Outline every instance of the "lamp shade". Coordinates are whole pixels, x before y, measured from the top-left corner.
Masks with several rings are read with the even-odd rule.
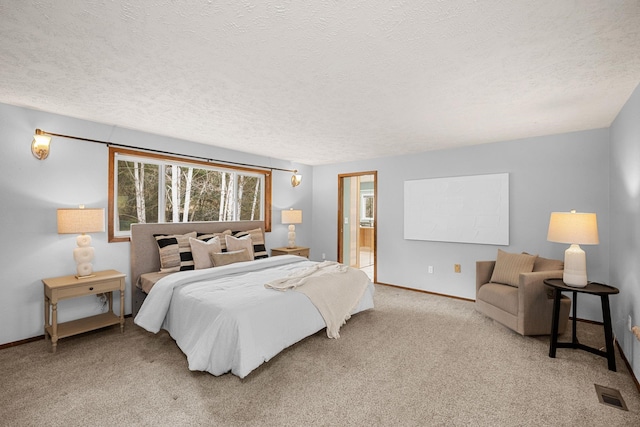
[[[86,233],[105,232],[105,217],[103,208],[62,208],[57,210],[57,216],[58,234],[73,234]]]
[[[282,224],[302,224],[302,210],[297,210],[291,209],[289,210],[285,210],[281,211],[281,220]]]
[[[570,212],[552,212],[549,224],[547,240],[560,243],[594,245],[599,243],[596,213],[579,213],[572,211]]]

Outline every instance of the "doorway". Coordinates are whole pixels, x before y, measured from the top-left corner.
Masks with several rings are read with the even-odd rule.
[[[377,271],[376,267],[377,225],[377,171],[370,171],[339,175],[338,192],[339,196],[338,219],[338,262],[357,268],[365,272],[374,283],[376,281]]]

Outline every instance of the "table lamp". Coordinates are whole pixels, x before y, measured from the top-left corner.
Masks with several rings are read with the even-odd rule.
[[[552,212],[549,224],[547,240],[553,242],[566,243],[571,245],[565,252],[563,280],[565,284],[575,287],[584,287],[587,285],[586,260],[585,252],[580,248],[580,244],[590,245],[599,243],[596,213],[577,213],[574,209],[570,212]]]
[[[94,249],[91,245],[91,237],[84,233],[104,232],[104,208],[93,208],[87,209],[82,205],[78,208],[62,208],[57,210],[58,234],[80,234],[76,239],[78,247],[74,249],[73,254],[74,259],[77,265],[77,273],[76,277],[79,279],[93,277],[92,261],[94,257]]]
[[[295,239],[295,224],[299,224],[302,223],[302,211],[292,209],[281,211],[281,220],[282,224],[289,224],[288,240],[288,244],[287,248],[296,248]]]

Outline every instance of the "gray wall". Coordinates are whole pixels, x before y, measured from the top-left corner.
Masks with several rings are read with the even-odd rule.
[[[547,242],[546,237],[550,212],[574,209],[584,212],[597,212],[600,228],[600,245],[586,247],[589,280],[608,280],[609,224],[608,193],[609,189],[608,148],[609,132],[605,129],[597,130],[430,152],[414,155],[314,167],[313,205],[314,213],[312,257],[316,259],[324,252],[328,259],[335,259],[337,252],[337,230],[336,226],[337,192],[336,178],[339,173],[378,170],[377,254],[379,282],[461,297],[475,299],[475,261],[495,259],[497,248],[513,252],[525,251],[543,256],[562,259],[567,245]],[[403,240],[403,184],[405,180],[438,177],[496,173],[510,173],[510,246],[500,246]],[[599,301],[586,298],[580,302],[578,317],[601,320]],[[456,262],[462,265],[462,273],[453,273]],[[426,268],[431,265],[435,272],[429,275]]]
[[[40,279],[76,273],[72,252],[76,244],[74,235],[57,235],[56,209],[84,204],[88,207],[107,207],[108,171],[108,149],[104,145],[62,138],[52,138],[50,157],[41,162],[31,155],[30,146],[34,130],[40,128],[47,131],[136,146],[267,166],[299,169],[303,175],[302,184],[294,189],[290,184],[290,173],[273,171],[273,215],[272,232],[266,235],[267,248],[287,245],[287,226],[280,224],[280,210],[292,207],[303,209],[305,222],[296,227],[298,244],[311,245],[311,222],[313,218],[311,192],[313,181],[310,167],[150,134],[138,132],[8,105],[0,103],[0,143],[3,149],[0,165],[3,177],[0,181],[0,231],[5,247],[0,258],[0,345],[44,334],[43,287]],[[91,235],[95,252],[94,270],[115,269],[129,274],[129,243],[107,243],[106,232]],[[63,300],[59,305],[59,318],[60,322],[100,312],[97,297]],[[128,277],[125,312],[130,313],[129,289],[131,285]]]
[[[636,378],[640,378],[640,343],[627,328],[627,319],[630,314],[634,325],[640,325],[640,86],[638,86],[611,126],[610,187],[610,215],[611,219],[610,234],[611,238],[610,253],[610,282],[620,289],[620,296],[612,298],[612,311],[614,332],[635,374]]]

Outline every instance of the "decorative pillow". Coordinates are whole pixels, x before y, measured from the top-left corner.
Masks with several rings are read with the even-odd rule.
[[[539,271],[562,270],[564,269],[564,262],[561,260],[551,259],[540,257],[538,256],[535,261],[533,268],[533,272]]]
[[[562,260],[550,259],[542,257],[535,255],[537,257],[534,263],[533,272],[543,271],[558,270],[564,270],[564,263]],[[522,253],[529,255],[526,251]]]
[[[244,249],[249,253],[251,259],[254,259],[253,246],[251,236],[247,235],[239,238],[237,237],[227,235],[225,236],[227,251],[229,252],[234,251],[238,251]]]
[[[251,236],[252,243],[253,247],[253,251],[254,259],[268,258],[268,254],[266,248],[264,240],[264,234],[261,228],[245,231],[237,231],[232,233],[233,236],[238,237],[242,237],[247,235]]]
[[[207,241],[215,237],[217,237],[220,239],[221,251],[218,252],[222,252],[226,251],[226,248],[225,235],[232,235],[232,234],[231,230],[226,230],[220,233],[198,233],[197,235],[197,239],[205,241]]]
[[[254,259],[246,249],[241,249],[243,250],[225,252],[223,253],[214,253],[210,254],[212,262],[215,267],[218,267],[244,261],[251,261]]]
[[[532,272],[534,263],[537,257],[534,255],[509,253],[498,249],[498,253],[495,266],[492,275],[490,282],[495,283],[499,283],[517,287],[519,282],[519,274],[521,273]]]
[[[216,236],[205,241],[195,238],[190,237],[189,241],[193,258],[195,269],[204,269],[213,267],[210,255],[212,253],[218,253],[222,252],[220,240],[219,236]]]
[[[193,259],[189,242],[189,238],[195,238],[197,234],[196,231],[182,235],[167,235],[155,234],[154,236],[158,245],[159,251],[161,268],[159,272],[171,272],[187,270],[193,270],[194,266]]]

